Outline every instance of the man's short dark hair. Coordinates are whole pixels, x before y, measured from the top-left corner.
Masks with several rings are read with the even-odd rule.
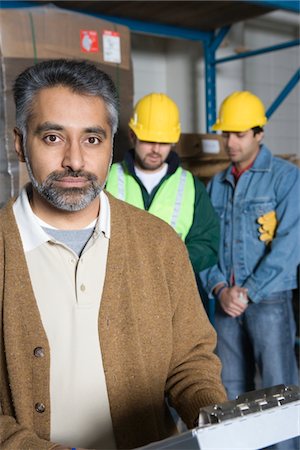
[[[112,132],[113,137],[118,127],[118,105],[119,107],[118,95],[114,84],[110,77],[104,72],[91,63],[86,61],[60,59],[44,61],[28,68],[18,76],[14,84],[13,90],[16,107],[16,124],[26,142],[26,131],[27,125],[32,109],[34,99],[36,95],[41,89],[59,86],[67,87],[75,93],[83,95],[95,96],[102,98],[105,104],[107,112],[107,119]]]
[[[259,134],[264,131],[262,127],[258,126],[252,128],[253,132],[253,134],[254,136],[258,134]]]

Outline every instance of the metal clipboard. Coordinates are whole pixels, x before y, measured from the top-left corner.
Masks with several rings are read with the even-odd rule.
[[[142,448],[146,450],[154,449],[183,450],[247,450],[257,450],[300,435],[300,390],[298,386],[292,385],[280,385],[272,387],[249,392],[239,396],[234,400],[202,408],[199,413],[199,426],[191,430],[174,437],[148,445]]]

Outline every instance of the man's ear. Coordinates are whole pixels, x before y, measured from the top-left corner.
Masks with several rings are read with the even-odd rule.
[[[134,148],[136,144],[136,138],[137,140],[135,133],[129,128],[128,134],[129,138],[130,141],[133,146]]]
[[[17,154],[19,162],[25,162],[24,149],[23,136],[18,128],[14,128],[14,138],[15,150]]]
[[[264,135],[264,131],[260,131],[262,132],[256,134],[255,136],[258,143],[260,144],[263,139]]]

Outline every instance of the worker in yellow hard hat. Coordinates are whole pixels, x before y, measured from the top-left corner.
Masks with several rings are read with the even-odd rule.
[[[132,117],[129,123],[130,135],[133,146],[125,155],[124,160],[120,163],[113,164],[107,182],[106,189],[117,197],[126,201],[157,216],[171,225],[186,244],[193,267],[196,273],[216,263],[219,243],[219,229],[217,217],[202,182],[180,166],[180,161],[178,156],[173,150],[180,137],[181,130],[179,112],[177,105],[168,95],[160,93],[151,93],[140,99],[135,106]]]
[[[213,130],[243,132],[254,127],[263,127],[267,122],[264,105],[258,97],[247,91],[237,91],[228,96],[222,103],[216,123],[212,126]]]
[[[292,308],[292,290],[297,287],[297,267],[300,262],[300,170],[294,165],[273,155],[263,143],[264,132],[263,128],[267,121],[264,106],[260,98],[248,91],[231,93],[221,104],[218,118],[212,129],[221,131],[231,163],[228,168],[214,177],[208,185],[208,191],[213,205],[218,212],[221,224],[221,241],[218,264],[200,274],[209,296],[217,298],[215,321],[218,338],[217,350],[223,364],[223,380],[230,399],[234,399],[237,395],[255,388],[254,382],[257,368],[264,387],[280,384],[298,384],[297,367],[294,350],[295,338],[295,326]]]

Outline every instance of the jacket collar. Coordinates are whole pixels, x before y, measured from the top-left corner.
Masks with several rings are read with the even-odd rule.
[[[268,148],[263,144],[262,144],[259,151],[257,156],[252,166],[249,170],[251,172],[270,172],[272,165],[272,158],[273,158],[272,154]],[[226,180],[231,182],[233,180],[233,176],[231,172],[232,170],[233,165],[231,163],[228,168],[224,171],[221,177],[221,181],[222,181]]]

